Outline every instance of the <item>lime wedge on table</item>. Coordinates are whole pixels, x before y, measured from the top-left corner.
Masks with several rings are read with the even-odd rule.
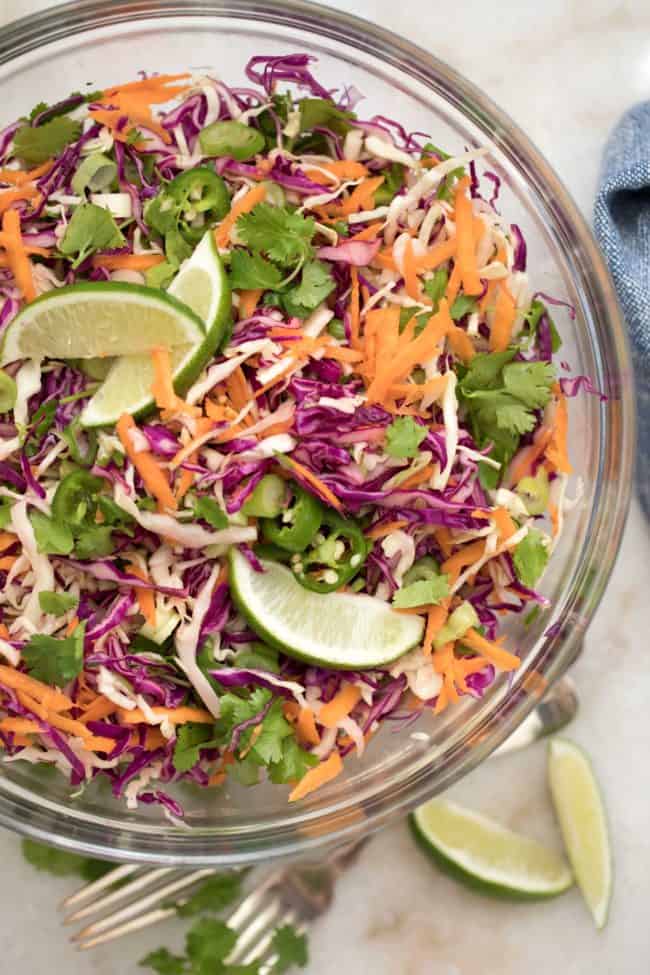
[[[478,891],[494,896],[518,900],[544,899],[563,893],[573,884],[571,870],[561,857],[532,839],[519,835],[484,816],[448,801],[433,799],[416,810],[408,819],[417,841],[445,872]]]
[[[550,743],[548,766],[549,785],[568,856],[573,868],[578,885],[599,929],[606,924],[612,889],[612,863],[606,818],[601,794],[589,759],[579,747],[566,739],[556,738]]]
[[[198,376],[218,347],[224,335],[231,311],[231,294],[226,274],[218,254],[212,232],[208,231],[191,256],[184,264],[168,289],[167,294],[182,302],[201,319],[204,329],[200,342],[173,346],[171,350],[172,369],[176,391],[182,393]],[[124,411],[137,417],[152,407],[151,386],[154,378],[151,357],[146,355],[125,355],[115,361],[103,384],[88,404],[82,415],[82,423],[87,427],[114,423]],[[154,294],[162,294],[156,289],[151,289]]]
[[[373,668],[382,666],[398,658],[416,645],[422,639],[423,623],[418,616],[397,613],[383,601],[366,595],[333,593],[319,594],[303,588],[289,569],[278,563],[267,561],[262,562],[264,573],[256,572],[241,553],[233,548],[230,554],[230,578],[232,595],[237,607],[256,632],[269,643],[290,656],[325,666],[343,669]]]
[[[200,320],[183,304],[159,291],[131,284],[107,282],[90,282],[73,285],[49,292],[25,307],[7,329],[2,347],[1,358],[2,364],[20,359],[68,358],[89,358],[146,353],[157,346],[194,346],[202,341],[203,333]]]

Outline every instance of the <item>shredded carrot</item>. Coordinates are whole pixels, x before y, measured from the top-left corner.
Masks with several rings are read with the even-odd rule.
[[[326,484],[322,481],[306,467],[289,456],[285,455],[283,458],[283,463],[288,463],[293,470],[304,478],[320,495],[324,499],[333,507],[340,512],[343,506],[341,502],[333,493]]]
[[[14,555],[0,557],[0,571],[8,571],[11,569],[18,559],[18,556]]]
[[[80,622],[78,616],[73,616],[69,622],[66,627],[65,633],[66,637],[71,636],[76,630]]]
[[[294,418],[292,417],[286,421],[282,421],[269,427],[264,430],[264,437],[267,438],[273,436],[277,436],[281,434],[287,433],[292,429],[294,422]]]
[[[0,683],[17,691],[24,691],[37,700],[48,710],[55,711],[66,711],[72,709],[74,705],[72,700],[68,696],[57,690],[6,665],[0,665]]]
[[[489,513],[496,526],[499,535],[502,541],[506,541],[516,533],[517,528],[505,507],[497,507]]]
[[[12,271],[18,288],[28,303],[36,298],[36,289],[34,284],[32,268],[21,234],[21,224],[19,212],[14,209],[8,209],[3,213],[2,222],[2,232],[0,232],[0,246],[5,249],[7,260]]]
[[[447,261],[456,255],[457,247],[457,243],[456,238],[451,238],[432,247],[427,254],[414,258],[415,269],[419,272],[426,270],[434,270]]]
[[[391,249],[386,249],[388,250],[379,251],[373,259],[372,264],[384,269],[395,271],[399,271]]]
[[[175,410],[178,402],[178,398],[174,389],[170,353],[169,348],[160,346],[151,350],[151,356],[154,369],[154,381],[151,388],[157,406],[161,409]]]
[[[447,339],[452,352],[457,356],[465,363],[469,362],[474,356],[476,352],[473,341],[467,333],[461,327],[455,326],[450,328],[447,334]]]
[[[264,200],[266,196],[266,188],[261,182],[252,188],[235,204],[216,230],[215,235],[217,245],[222,249],[226,248],[230,238],[230,234],[240,216],[245,213],[250,212],[256,205]]]
[[[360,332],[360,310],[359,287],[359,281],[357,268],[353,266],[350,271],[351,279],[351,286],[349,312],[350,316],[350,344],[354,349],[358,349],[360,342],[359,338]]]
[[[340,347],[329,343],[324,357],[345,363],[354,364],[363,361],[364,357],[363,352],[344,347]]]
[[[8,532],[0,532],[0,552],[3,552],[15,544],[18,540],[17,536],[15,534]]]
[[[474,233],[473,210],[471,200],[467,193],[469,186],[469,177],[465,177],[458,181],[455,193],[455,209],[457,252],[457,262],[460,272],[464,293],[468,295],[477,295],[481,293],[482,285],[479,277],[476,256],[476,245]]]
[[[521,662],[520,658],[503,649],[498,643],[488,640],[473,629],[469,629],[465,634],[462,639],[463,644],[489,660],[489,661],[502,670],[509,671],[517,669]]]
[[[172,140],[168,131],[153,118],[150,105],[166,103],[188,89],[190,84],[174,85],[169,83],[187,78],[188,74],[182,75],[162,75],[146,78],[136,82],[106,89],[97,101],[103,107],[89,110],[89,117],[110,129],[117,140],[126,142],[139,125],[155,133],[168,145]],[[125,116],[129,124],[123,125]]]
[[[428,610],[427,617],[427,621],[423,643],[423,650],[426,655],[431,655],[434,640],[446,622],[448,615],[448,599],[443,603],[433,606]]]
[[[314,768],[309,770],[291,792],[289,796],[289,801],[293,802],[301,799],[330,781],[339,775],[343,769],[343,764],[338,751],[334,751],[327,759]]]
[[[22,186],[27,183],[35,181],[47,173],[52,167],[54,163],[54,159],[49,159],[35,168],[29,171],[21,170],[0,170],[0,182],[16,186]]]
[[[414,367],[429,359],[435,354],[442,339],[448,330],[451,323],[446,302],[442,298],[438,312],[430,317],[424,328],[417,337],[413,338],[415,327],[415,316],[408,324],[401,335],[396,353],[387,361],[383,361],[367,392],[368,402],[383,402],[392,384],[406,378],[412,371]]]
[[[33,720],[19,717],[8,717],[0,720],[0,730],[13,733],[22,733],[26,734],[35,733],[39,733],[41,729],[37,722]]]
[[[366,533],[366,537],[375,540],[380,539],[392,533],[393,532],[401,529],[408,525],[408,520],[395,520],[397,521],[387,522],[370,529]]]
[[[368,170],[366,166],[356,161],[348,160],[337,160],[323,164],[319,164],[319,169],[323,169],[328,173],[340,180],[352,180],[363,179],[368,176]]]
[[[127,455],[140,475],[149,493],[158,500],[167,508],[177,510],[177,503],[165,473],[149,451],[136,451],[130,436],[130,431],[137,428],[133,419],[129,414],[123,413],[116,425],[116,430]]]
[[[459,292],[462,279],[460,265],[456,262],[449,277],[449,278],[446,290],[446,298],[450,307],[452,306]]]
[[[252,398],[252,392],[240,365],[225,379],[225,385],[227,394],[234,408],[238,413],[246,407]],[[242,422],[247,425],[251,422],[250,417],[246,416]]]
[[[371,241],[376,239],[382,227],[382,223],[371,223],[361,231],[347,238],[348,241],[355,241],[359,240],[364,241]]]
[[[556,537],[559,531],[559,511],[557,506],[551,502],[549,504],[549,514],[551,521],[552,531],[553,537]]]
[[[413,474],[399,484],[399,490],[410,490],[428,481],[433,475],[435,469],[433,465],[426,465],[426,466]]]
[[[183,724],[189,722],[208,724],[214,723],[215,719],[211,713],[204,709],[187,706],[175,708],[156,707],[151,709],[156,718],[162,718],[174,725]],[[118,711],[121,723],[129,725],[133,724],[148,723],[146,716],[139,708],[128,710],[119,708]]]
[[[392,398],[399,399],[403,399],[406,404],[410,404],[426,397],[433,397],[436,399],[444,393],[446,389],[448,381],[447,376],[443,375],[432,379],[420,384],[415,383],[393,384],[390,388],[389,393]]]
[[[404,248],[403,259],[403,270],[404,282],[407,294],[416,301],[421,301],[421,286],[417,274],[417,269],[413,247],[412,240],[408,239]]]
[[[335,728],[340,720],[348,716],[361,698],[361,690],[355,685],[347,683],[343,687],[330,702],[323,705],[317,715],[317,721],[326,728]]]
[[[99,694],[85,709],[83,714],[78,720],[84,723],[101,720],[114,714],[117,710],[117,705],[109,699]]]
[[[505,351],[509,345],[516,316],[516,304],[511,294],[504,285],[500,284],[497,293],[495,309],[490,331],[489,344],[490,350],[494,352]]]
[[[91,733],[85,725],[79,721],[62,715],[51,709],[43,702],[33,697],[24,690],[17,690],[18,699],[24,707],[55,728],[83,739],[92,737]]]
[[[137,271],[145,271],[164,262],[165,258],[163,254],[103,254],[99,253],[94,255],[92,259],[92,266],[96,268],[101,267],[111,270],[118,270],[125,269]]]
[[[254,289],[242,290],[239,293],[239,298],[238,319],[243,320],[249,318],[253,315],[263,293],[263,289],[258,288]]]
[[[556,401],[552,427],[552,435],[545,452],[545,457],[557,471],[568,474],[572,472],[572,466],[569,460],[567,446],[568,422],[568,412],[566,398],[557,384],[555,391],[555,397]]]
[[[6,640],[10,640],[10,635],[9,631],[7,627],[4,623],[0,622],[0,638]]]
[[[357,212],[374,208],[374,195],[383,183],[385,178],[383,175],[377,177],[369,178],[358,184],[348,198],[335,208],[331,208],[335,215],[345,217]]]
[[[24,200],[35,200],[39,195],[39,190],[34,186],[19,186],[13,189],[5,190],[0,192],[0,213],[4,213],[17,202]]]
[[[307,746],[313,746],[320,744],[320,736],[316,725],[314,713],[309,707],[301,707],[295,702],[288,702],[285,705],[285,716],[289,717],[294,722],[297,736],[301,744]]]
[[[515,485],[523,478],[527,476],[532,476],[535,464],[544,453],[552,438],[553,430],[545,425],[539,427],[533,437],[533,443],[519,450],[511,462],[508,473],[508,482]]]
[[[140,612],[151,627],[155,628],[156,624],[156,617],[155,594],[153,590],[137,587],[135,593]],[[128,567],[128,570],[133,576],[147,583],[148,579],[147,573],[140,568],[137,564],[131,563]]]
[[[461,548],[453,555],[447,558],[442,564],[441,569],[443,573],[449,575],[454,582],[460,575],[461,571],[475,562],[483,556],[485,549],[485,542],[482,538],[465,545]]]

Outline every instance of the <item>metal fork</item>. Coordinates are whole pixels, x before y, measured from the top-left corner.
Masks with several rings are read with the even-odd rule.
[[[178,908],[186,903],[193,887],[219,871],[210,867],[192,871],[166,867],[153,868],[124,864],[66,898],[60,907],[69,912],[62,922],[67,925],[98,915],[97,919],[70,938],[83,951],[106,943],[174,916]],[[326,911],[331,903],[337,877],[356,857],[362,845],[363,841],[333,854],[325,861],[314,864],[294,863],[276,868],[260,877],[253,890],[244,897],[226,921],[238,935],[238,942],[229,959],[229,964],[248,964],[255,961],[264,962],[263,972],[272,968],[271,945],[274,928],[290,923],[300,929]],[[577,713],[578,701],[573,683],[567,676],[556,683],[519,727],[493,754],[498,755],[520,749],[568,724]]]

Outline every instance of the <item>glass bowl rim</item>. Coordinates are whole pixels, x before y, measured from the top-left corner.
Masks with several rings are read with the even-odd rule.
[[[420,47],[366,20],[322,5],[293,0],[143,0],[105,4],[104,0],[74,0],[11,22],[0,37],[0,65],[71,35],[141,20],[208,17],[227,18],[299,29],[373,55],[426,86],[441,78],[456,94],[456,107],[485,130],[487,122],[499,135],[501,152],[507,145],[525,165],[525,175],[551,193],[555,202],[553,219],[568,233],[590,273],[582,272],[582,282],[597,325],[597,351],[608,341],[619,373],[631,374],[631,359],[623,320],[605,264],[587,224],[557,175],[521,129],[475,85]],[[231,830],[219,840],[214,831],[198,829],[165,834],[161,844],[132,824],[107,828],[75,809],[62,814],[55,804],[21,795],[0,794],[0,824],[58,847],[102,858],[179,865],[233,865],[313,851],[328,845],[351,841],[415,807],[440,788],[439,776],[434,789],[427,767],[420,766],[406,780],[374,792],[364,803],[362,818],[355,814],[356,803],[348,797],[314,813],[307,809],[298,823],[271,825],[243,837]],[[544,678],[551,684],[574,658],[607,583],[621,541],[631,490],[635,432],[633,385],[619,384],[611,421],[605,423],[600,472],[592,513],[592,534],[586,545],[587,563],[574,573],[565,608],[570,609],[579,597],[587,603],[578,628],[544,635]],[[536,705],[533,695],[524,695],[486,735],[481,734],[498,712],[487,715],[476,731],[479,741],[445,769],[444,788],[473,768],[493,751]],[[609,490],[603,500],[603,477],[610,473]],[[609,558],[596,558],[599,548],[609,553]],[[616,426],[618,442],[607,431]]]

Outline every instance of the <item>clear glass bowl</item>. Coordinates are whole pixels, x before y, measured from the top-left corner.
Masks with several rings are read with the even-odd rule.
[[[588,374],[609,399],[583,395],[571,401],[571,458],[584,484],[583,502],[572,514],[542,587],[554,607],[526,631],[515,632],[524,662],[512,680],[500,679],[482,701],[467,700],[438,718],[424,716],[416,728],[429,734],[429,740],[413,740],[410,729],[394,734],[386,727],[371,743],[363,760],[348,759],[345,775],[301,803],[289,805],[282,787],[179,793],[192,829],[176,828],[148,806],[131,811],[107,792],[93,787],[71,799],[65,779],[22,762],[0,765],[0,823],[59,846],[101,857],[182,865],[230,865],[304,853],[358,836],[406,812],[468,772],[509,735],[535,704],[534,690],[558,677],[570,662],[604,591],[620,542],[630,492],[634,426],[632,369],[622,321],[607,273],[589,230],[555,173],[519,129],[484,94],[425,51],[373,25],[327,8],[294,2],[249,2],[245,0],[143,0],[68,3],[4,29],[0,42],[0,86],[6,123],[44,98],[52,102],[89,83],[96,89],[135,77],[138,71],[213,70],[227,81],[239,82],[250,55],[306,51],[319,57],[318,77],[329,88],[353,83],[366,97],[362,112],[398,118],[407,128],[427,131],[451,153],[478,143],[490,147],[486,166],[502,176],[502,211],[521,226],[528,242],[531,277],[538,290],[568,298],[578,312],[574,323],[558,308],[557,319],[565,340],[562,355],[574,373]]]

